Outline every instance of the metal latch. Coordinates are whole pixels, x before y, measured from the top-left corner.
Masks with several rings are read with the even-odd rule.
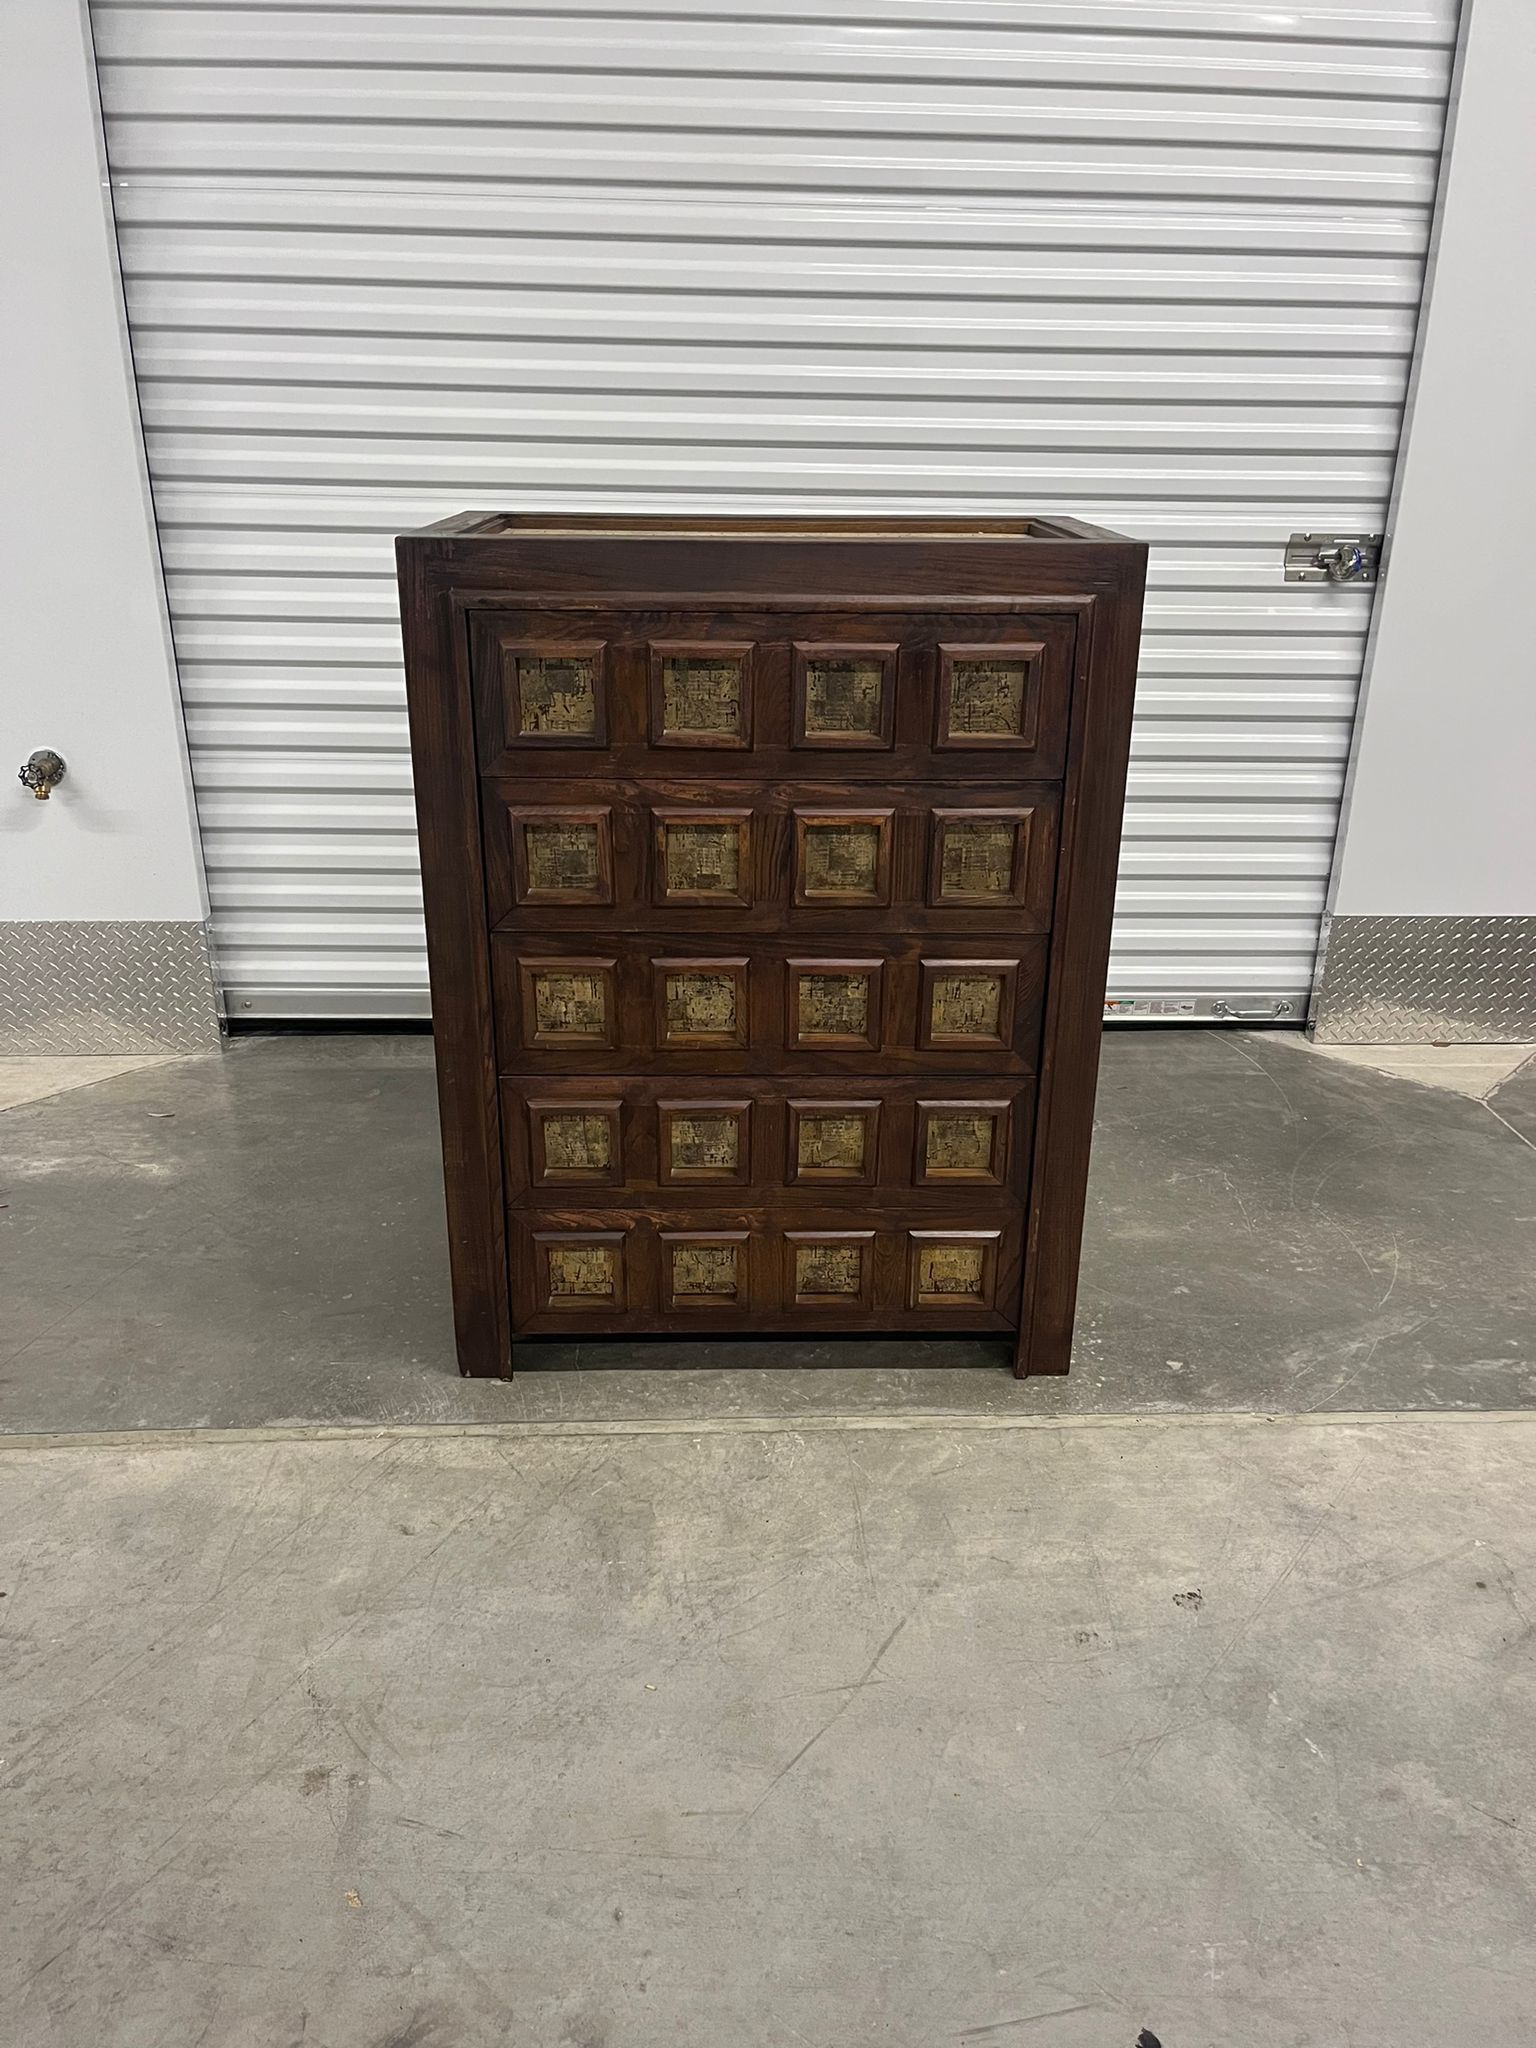
[[[1383,535],[1292,533],[1287,544],[1284,561],[1284,576],[1287,581],[1319,582],[1326,581],[1338,584],[1373,584],[1378,581]]]
[[[1211,1004],[1211,1013],[1213,1017],[1231,1020],[1272,1021],[1291,1015],[1293,1010],[1292,1002],[1284,998],[1246,1006],[1219,999]]]

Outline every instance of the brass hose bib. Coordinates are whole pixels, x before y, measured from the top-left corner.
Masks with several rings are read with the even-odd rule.
[[[62,757],[52,750],[43,749],[33,752],[18,772],[18,779],[40,801],[47,801],[52,790],[65,777],[66,765]]]

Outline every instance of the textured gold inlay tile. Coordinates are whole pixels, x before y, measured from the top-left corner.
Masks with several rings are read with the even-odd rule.
[[[570,1112],[544,1114],[542,1118],[543,1147],[546,1169],[581,1170],[607,1170],[611,1164],[611,1121],[606,1116]]]
[[[931,1026],[934,1036],[996,1038],[1000,1035],[1002,984],[998,975],[986,973],[950,973],[937,975],[933,980]]]
[[[866,974],[830,973],[806,973],[799,978],[798,1025],[800,1035],[808,1037],[867,1037],[869,1018],[869,978]]]
[[[739,833],[735,823],[666,824],[665,829],[666,889],[677,892],[736,894],[740,885]]]
[[[925,1164],[929,1171],[970,1172],[987,1172],[991,1171],[996,1121],[990,1114],[945,1113],[930,1114],[926,1131]]]
[[[1011,893],[1017,824],[1007,820],[951,821],[945,826],[939,890],[942,896],[985,897],[1006,897]]]
[[[592,893],[600,886],[599,829],[594,822],[555,822],[533,821],[524,825],[528,882],[533,889]]]
[[[838,821],[809,823],[805,826],[803,890],[806,896],[825,895],[878,897],[881,827],[871,823]]]
[[[885,664],[877,659],[808,659],[805,670],[805,732],[834,737],[877,737],[881,731],[885,674]]]
[[[553,1246],[548,1249],[548,1284],[551,1297],[611,1298],[615,1291],[616,1261],[615,1250],[611,1245]]]
[[[858,1172],[864,1168],[866,1124],[863,1115],[809,1113],[801,1112],[798,1120],[797,1139],[797,1164],[802,1171],[835,1170]]]
[[[536,1030],[540,1036],[603,1037],[608,1032],[603,977],[595,972],[536,972],[534,976],[534,1005]]]
[[[524,656],[517,659],[518,691],[522,734],[549,734],[568,737],[592,737],[597,731],[597,662],[594,657]]]
[[[738,1247],[733,1244],[717,1245],[675,1245],[672,1249],[673,1292],[675,1296],[704,1296],[734,1298],[738,1291]]]
[[[743,659],[739,656],[710,657],[667,656],[662,659],[663,723],[666,734],[695,733],[714,735],[743,735]]]
[[[951,668],[950,732],[975,737],[1019,737],[1023,733],[1028,664],[1021,660],[954,659]]]
[[[802,1296],[858,1295],[861,1289],[862,1271],[862,1247],[855,1245],[830,1245],[795,1246],[795,1292]]]
[[[979,1245],[921,1245],[918,1250],[917,1288],[920,1295],[979,1300],[984,1298],[984,1248]]]
[[[670,1122],[670,1163],[673,1171],[686,1170],[736,1171],[740,1162],[740,1126],[734,1116],[704,1115],[688,1117],[673,1116]]]
[[[665,989],[666,1022],[669,1033],[693,1036],[736,1034],[738,1026],[738,983],[732,975],[706,972],[667,973]]]

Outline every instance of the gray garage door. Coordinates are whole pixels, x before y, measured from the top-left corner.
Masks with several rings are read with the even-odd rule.
[[[1203,1013],[1305,1007],[1368,617],[1368,594],[1282,584],[1281,549],[1292,527],[1376,530],[1383,521],[1418,306],[1455,26],[1454,1],[1172,5],[1140,0],[760,0],[735,13],[693,1],[575,0],[541,11],[496,0],[159,5],[99,0],[92,6],[133,337],[213,897],[218,961],[237,1017],[349,1017],[424,1014],[427,1002],[390,535],[464,507],[1060,511],[1108,523],[1155,543],[1112,980],[1118,1004]]]

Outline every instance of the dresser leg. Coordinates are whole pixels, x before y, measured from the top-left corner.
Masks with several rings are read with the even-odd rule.
[[[1027,1331],[1021,1330],[1018,1336],[1013,1367],[1013,1376],[1018,1379],[1040,1376],[1064,1376],[1069,1372],[1071,1351],[1071,1331],[1063,1338],[1037,1335],[1032,1339]]]
[[[476,1368],[460,1363],[460,1377],[492,1379],[505,1382],[511,1381],[514,1376],[514,1367],[510,1354],[505,1360],[492,1369]]]
[[[466,1317],[455,1334],[460,1377],[507,1380],[513,1377],[513,1346],[511,1340],[497,1327],[494,1318],[474,1319]]]

